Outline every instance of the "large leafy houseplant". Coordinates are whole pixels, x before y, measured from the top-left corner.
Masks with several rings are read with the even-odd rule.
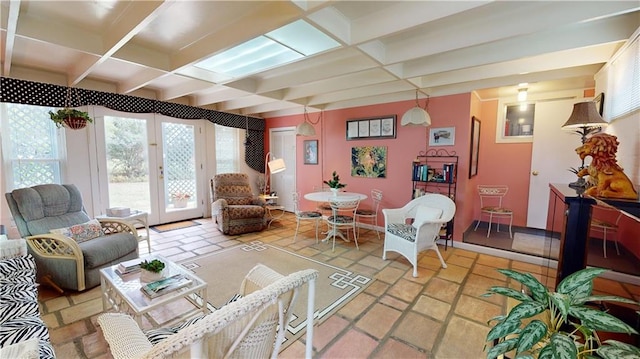
[[[622,297],[607,295],[592,295],[593,279],[606,270],[598,268],[586,268],[570,275],[560,282],[555,292],[550,291],[530,274],[503,269],[497,271],[527,287],[530,295],[516,289],[498,286],[491,287],[484,296],[495,294],[503,295],[521,301],[506,314],[492,318],[488,323],[497,322],[487,335],[487,342],[498,341],[487,353],[487,358],[496,358],[501,355],[515,350],[515,358],[603,358],[607,359],[620,358],[640,358],[640,348],[614,340],[601,341],[596,331],[633,334],[638,334],[636,330],[611,314],[599,309],[597,304],[603,302],[618,302],[636,305],[640,303]],[[523,324],[523,320],[542,314],[544,320],[534,319]]]

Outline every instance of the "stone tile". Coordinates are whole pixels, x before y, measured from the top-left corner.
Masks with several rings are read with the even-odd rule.
[[[342,331],[350,325],[349,321],[338,316],[333,315],[324,322],[318,326],[314,330],[313,345],[317,352],[323,350],[328,343],[341,334]]]
[[[401,321],[392,334],[395,337],[414,346],[427,351],[431,351],[433,346],[443,324],[437,321],[413,312],[409,312]]]
[[[54,345],[54,351],[57,358],[82,358],[83,356],[78,348],[74,342],[70,342],[59,345]]]
[[[82,345],[85,355],[89,358],[95,357],[103,353],[109,352],[108,344],[104,338],[101,331],[97,331],[82,338]]]
[[[421,254],[418,260],[418,270],[420,273],[420,268],[426,268],[431,270],[436,271],[442,268],[442,265],[439,259],[433,251],[426,251]]]
[[[417,295],[419,294],[423,287],[421,285],[408,281],[404,279],[400,279],[397,283],[390,288],[387,293],[406,302],[412,302]]]
[[[376,275],[376,279],[391,284],[395,283],[397,280],[403,276],[404,272],[400,269],[395,268],[391,267],[387,267],[383,269]]]
[[[342,257],[338,257],[333,259],[328,262],[328,264],[336,266],[342,268],[349,268],[354,262],[354,261]]]
[[[389,338],[382,346],[371,358],[378,359],[396,358],[409,359],[424,359],[428,358],[427,354],[418,350],[415,348],[392,338]]]
[[[352,320],[357,318],[375,302],[376,298],[368,294],[364,293],[361,293],[358,295],[338,311],[339,314],[347,318]]]
[[[398,318],[401,316],[402,312],[400,311],[381,304],[375,304],[372,308],[365,313],[356,323],[356,327],[371,335],[375,338],[379,339],[383,338],[386,334],[393,326]]]
[[[463,267],[470,268],[473,264],[475,262],[475,258],[470,258],[465,256],[461,256],[456,254],[452,254],[446,261],[447,264],[454,264]]]
[[[404,310],[408,308],[409,304],[409,303],[400,300],[389,295],[384,295],[386,296],[381,297],[379,301],[381,303],[393,308],[404,311]]]
[[[45,324],[48,328],[58,328],[60,325],[56,316],[53,312],[49,314],[42,314],[41,317]]]
[[[466,276],[469,271],[469,268],[466,268],[455,265],[448,265],[447,269],[440,270],[436,276],[440,278],[458,283],[462,283]]]
[[[97,298],[92,300],[76,305],[72,307],[61,310],[60,313],[63,323],[67,324],[91,317],[91,316],[103,311],[102,299]]]
[[[594,279],[594,292],[610,294],[620,296],[627,298],[630,298],[631,296],[622,285],[621,283],[610,279],[600,278],[602,277],[598,277]]]
[[[352,329],[351,329],[333,344],[320,358],[325,358],[329,359],[336,358],[348,358],[352,359],[363,358],[368,358],[370,354],[374,351],[378,344],[378,342],[365,334]]]
[[[455,308],[455,313],[461,316],[475,321],[481,323],[485,323],[490,319],[498,315],[502,314],[502,307],[476,298],[465,295],[462,295],[458,301]]]
[[[483,343],[490,328],[456,316],[453,316],[446,327],[445,333],[441,341],[439,342],[435,351],[435,359],[465,358],[485,358],[486,354],[483,350]],[[461,343],[467,343],[467,345],[461,345]]]
[[[523,272],[534,273],[543,274],[544,268],[538,265],[513,260],[511,264],[511,269],[515,270],[519,272]]]
[[[451,308],[451,304],[444,302],[438,300],[427,296],[420,296],[417,302],[411,309],[415,311],[441,321],[444,321],[449,313]]]
[[[369,255],[357,262],[359,263],[359,264],[370,267],[380,270],[382,269],[388,265],[387,261],[386,261],[380,258],[382,257],[373,256]]]
[[[390,285],[381,281],[375,280],[374,280],[372,284],[368,286],[365,290],[365,292],[374,296],[379,297],[383,295],[387,290],[390,286]]]
[[[457,295],[460,289],[460,285],[459,284],[435,277],[428,284],[423,293],[440,300],[448,303],[452,303]]]
[[[424,285],[426,283],[433,277],[437,274],[437,271],[425,268],[419,267],[418,270],[418,276],[413,278],[413,271],[411,268],[405,271],[403,278],[410,281]]]
[[[497,268],[509,268],[510,259],[502,258],[484,254],[479,254],[477,261],[478,264],[481,264]]]
[[[62,344],[83,336],[89,333],[89,329],[86,324],[86,321],[80,321],[59,328],[50,330],[50,339],[52,343]]]
[[[478,253],[462,249],[458,248],[453,248],[453,253],[457,254],[456,255],[465,257],[470,258],[474,258],[474,259],[478,257]]]
[[[60,296],[60,297],[48,300],[49,301],[44,302],[44,307],[46,312],[52,312],[57,311],[61,309],[70,307],[70,302],[68,297],[64,296]]]
[[[283,359],[297,359],[305,357],[305,352],[306,348],[304,343],[300,341],[296,341],[282,351],[278,354],[278,358]],[[314,336],[315,338],[315,331]]]
[[[467,279],[463,287],[463,293],[470,296],[480,299],[488,301],[497,305],[503,305],[505,301],[503,296],[493,295],[489,297],[480,297],[486,293],[489,288],[493,286],[504,286],[504,283],[498,280],[497,280],[474,274],[470,274]]]
[[[85,291],[84,292],[76,293],[70,296],[71,300],[72,303],[76,304],[85,302],[93,299],[100,298],[101,298],[102,292],[100,286]]]
[[[506,283],[507,277],[502,274],[498,272],[496,267],[489,266],[477,263],[476,264],[472,269],[472,272],[476,274],[484,276],[490,278],[502,280],[502,281]]]

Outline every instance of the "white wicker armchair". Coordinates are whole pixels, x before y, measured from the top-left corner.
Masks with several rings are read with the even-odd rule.
[[[286,328],[291,319],[292,311],[300,289],[305,283],[309,283],[307,315],[307,357],[311,357],[313,328],[313,314],[315,290],[315,280],[319,272],[309,269],[284,276],[259,263],[247,275],[241,285],[240,292],[242,298],[230,303],[187,326],[153,346],[143,331],[129,315],[115,313],[108,313],[100,315],[98,322],[114,358],[165,358],[169,357],[206,358],[276,358],[285,334]]]

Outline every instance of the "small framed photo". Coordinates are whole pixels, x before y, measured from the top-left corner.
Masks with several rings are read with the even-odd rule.
[[[442,128],[431,128],[429,135],[429,146],[453,146],[455,143],[455,127],[444,127]]]
[[[346,124],[346,140],[369,139],[375,139],[396,138],[396,115],[390,115],[388,116],[348,120]]]
[[[305,140],[304,143],[304,164],[318,165],[318,140]]]

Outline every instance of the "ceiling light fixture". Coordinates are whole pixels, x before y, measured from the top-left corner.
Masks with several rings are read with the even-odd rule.
[[[587,101],[574,104],[572,113],[567,121],[563,124],[562,129],[566,129],[571,130],[575,133],[581,135],[581,143],[584,144],[588,135],[599,132],[608,124],[601,116],[596,107],[596,103],[593,101]],[[586,182],[583,177],[579,177],[577,181],[569,184],[570,187],[575,187],[582,188],[586,187]],[[583,158],[581,166],[578,170],[584,168],[584,160]]]
[[[431,120],[430,116],[426,110],[428,105],[429,99],[428,94],[427,97],[424,109],[419,106],[418,99],[418,90],[416,90],[416,106],[408,110],[402,117],[401,122],[401,126],[417,125],[426,127],[431,125]]]
[[[527,97],[527,88],[520,88],[522,89],[518,89],[518,94],[517,99],[519,102],[523,102],[526,101]]]
[[[307,137],[316,135],[315,129],[313,125],[319,124],[323,116],[323,112],[321,110],[318,118],[314,124],[311,120],[307,111],[307,107],[305,105],[304,110],[304,116],[303,123],[299,124],[296,128],[296,136],[307,136]]]

